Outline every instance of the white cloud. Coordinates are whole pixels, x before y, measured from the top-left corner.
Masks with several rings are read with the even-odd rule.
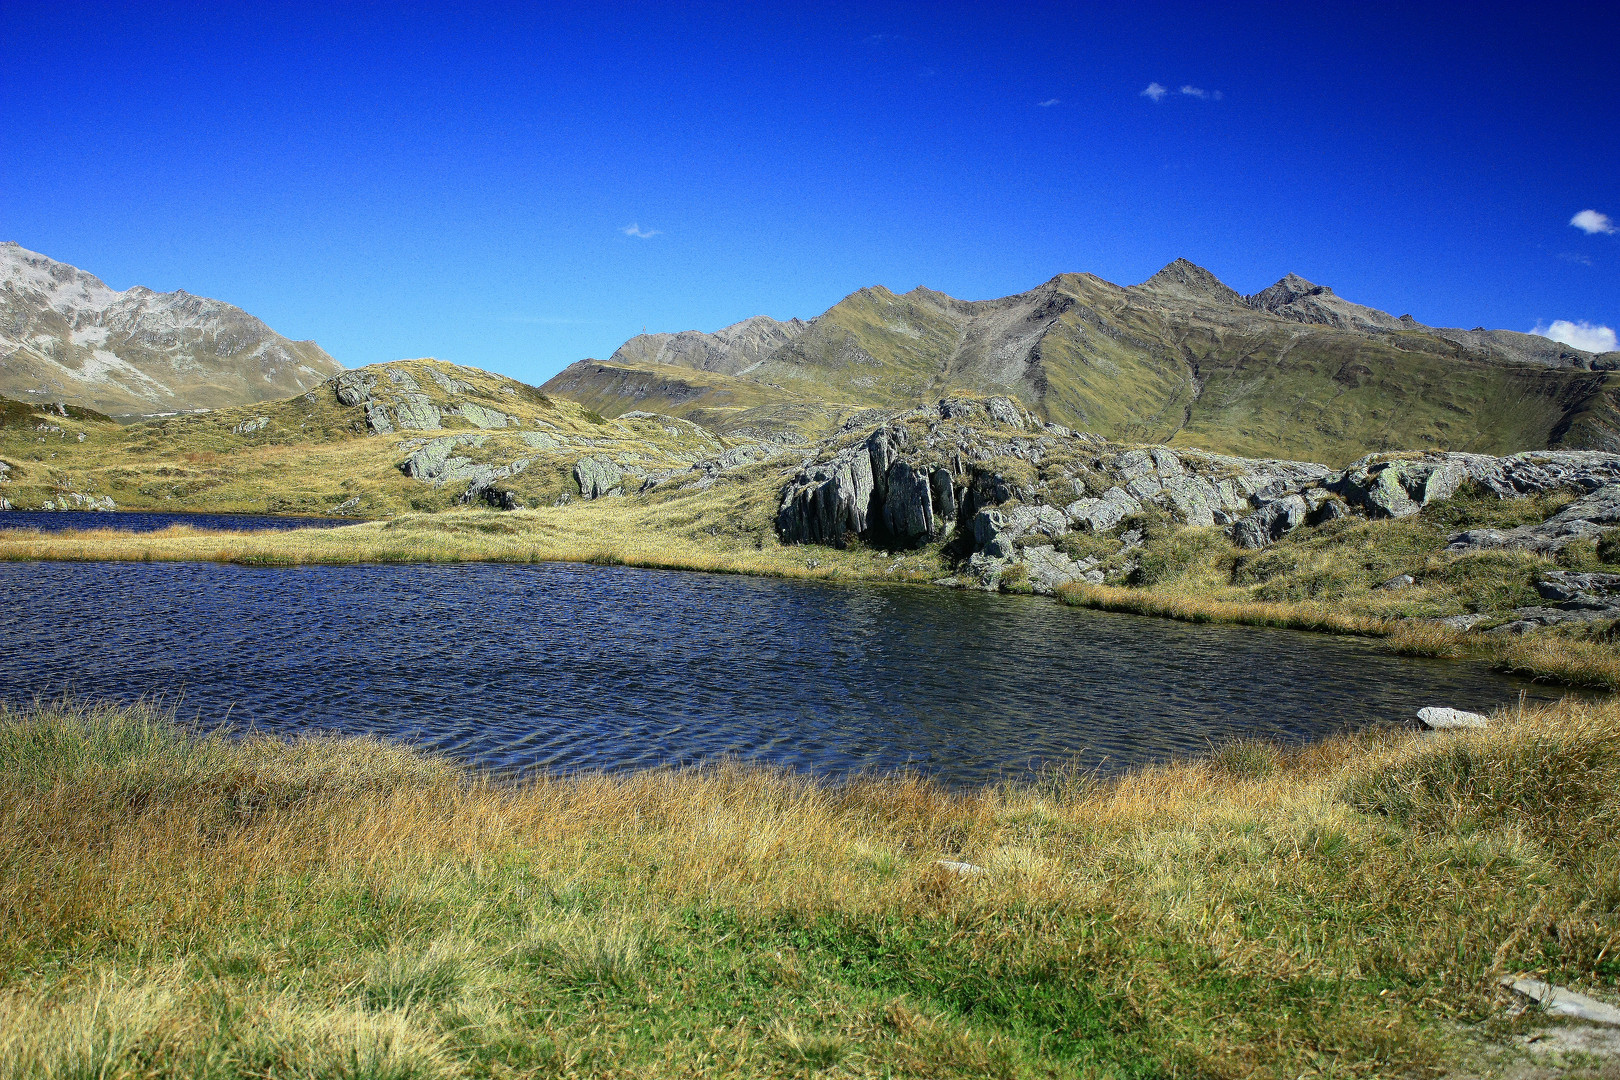
[[[1180,89],[1180,94],[1201,98],[1207,98],[1209,95],[1207,91],[1191,85],[1183,85]]]
[[[1148,97],[1156,103],[1162,100],[1169,92],[1167,88],[1155,81],[1150,83],[1148,87],[1141,92],[1140,96]]]
[[[1594,260],[1585,254],[1572,252],[1561,252],[1556,256],[1562,260],[1589,267],[1594,265]]]
[[[628,236],[645,239],[660,235],[662,231],[656,230],[644,230],[640,228],[638,223],[632,223],[620,229],[623,234]]]
[[[1617,350],[1617,336],[1615,330],[1605,325],[1596,325],[1583,321],[1554,320],[1548,327],[1538,323],[1531,333],[1557,341],[1587,352],[1600,353]]]
[[[1052,98],[1037,103],[1037,106],[1043,108],[1048,108],[1060,104],[1060,99]]]
[[[1570,221],[1570,225],[1579,229],[1590,235],[1603,234],[1614,235],[1620,232],[1620,227],[1607,215],[1593,209],[1587,209],[1575,214]]]

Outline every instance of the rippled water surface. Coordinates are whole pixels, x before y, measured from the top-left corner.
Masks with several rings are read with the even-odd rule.
[[[74,530],[109,529],[138,532],[157,531],[173,525],[185,525],[197,529],[220,530],[281,530],[311,527],[330,527],[354,523],[343,519],[240,514],[168,513],[130,511],[41,511],[9,510],[0,512],[0,529],[35,529],[52,532]]]
[[[1105,769],[1202,750],[1239,734],[1298,740],[1382,720],[1405,720],[1426,703],[1482,710],[1539,689],[1466,664],[1387,657],[1363,641],[1274,630],[1205,627],[1065,608],[1049,601],[904,587],[843,587],[738,577],[568,565],[261,569],[206,564],[0,564],[0,695],[15,701],[67,689],[88,697],[183,696],[182,715],[279,731],[340,730],[408,738],[498,768],[613,768],[697,762],[728,754],[832,775],[910,767],[962,784],[1027,772],[1043,763],[1073,759]]]

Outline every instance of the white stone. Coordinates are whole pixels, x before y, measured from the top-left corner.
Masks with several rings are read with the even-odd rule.
[[[1426,727],[1436,730],[1447,730],[1469,728],[1481,728],[1487,726],[1488,718],[1482,714],[1449,708],[1432,706],[1420,709],[1417,714],[1418,718]]]
[[[1504,976],[1499,983],[1516,993],[1535,1000],[1547,1014],[1567,1016],[1605,1025],[1620,1026],[1620,1009],[1569,990],[1533,979]]]

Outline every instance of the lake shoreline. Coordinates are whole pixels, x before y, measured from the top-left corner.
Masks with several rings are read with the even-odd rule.
[[[1620,911],[1600,895],[1619,856],[1620,704],[1569,702],[1494,715],[1487,729],[1463,733],[1363,732],[1288,750],[1250,740],[1106,780],[1058,771],[1035,782],[957,791],[905,777],[822,785],[776,770],[727,766],[495,783],[436,757],[368,738],[229,739],[186,730],[160,711],[61,701],[0,713],[0,787],[12,811],[0,825],[0,977],[7,1057],[46,1072],[85,1037],[98,1038],[110,1066],[185,1075],[207,1062],[240,1062],[239,1072],[328,1071],[356,1059],[390,1075],[462,1076],[493,1060],[544,1073],[590,1062],[632,1072],[689,1071],[721,1059],[732,1072],[844,1068],[863,1074],[1010,1075],[1071,1071],[1293,1076],[1318,1068],[1399,1076],[1459,1067],[1494,1076],[1518,1061],[1541,1016],[1513,1009],[1497,978],[1526,972],[1600,996],[1614,992]]]
[[[720,539],[704,544],[685,537],[593,528],[588,508],[577,508],[572,530],[556,525],[567,511],[463,512],[312,528],[242,532],[175,526],[147,533],[109,529],[53,532],[0,528],[0,562],[212,562],[264,567],[555,562],[764,577],[829,583],[935,585],[961,589],[977,587],[971,579],[942,575],[936,557],[925,551],[888,552],[855,545],[846,550],[804,545],[743,545]],[[1220,595],[1217,589],[1180,586],[1109,587],[1076,582],[1056,587],[1056,600],[1067,605],[1196,623],[1264,626],[1379,639],[1396,655],[1481,660],[1500,670],[1556,685],[1613,691],[1620,688],[1620,652],[1610,642],[1547,632],[1502,636],[1448,627],[1441,622],[1314,600],[1255,600]],[[1001,592],[1030,592],[1030,588],[1003,583]]]

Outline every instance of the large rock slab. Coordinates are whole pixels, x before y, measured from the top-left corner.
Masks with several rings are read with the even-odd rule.
[[[1290,494],[1270,501],[1251,514],[1237,522],[1232,531],[1233,542],[1239,547],[1253,549],[1269,545],[1304,523],[1309,513],[1308,502],[1299,494]]]
[[[784,542],[837,544],[843,542],[846,535],[857,536],[867,532],[873,490],[873,455],[864,443],[840,452],[829,461],[805,466],[786,487],[777,516],[777,530]]]
[[[572,471],[582,497],[586,499],[594,499],[622,491],[621,484],[624,475],[622,469],[610,459],[600,456],[591,456],[580,459]]]
[[[1500,548],[1529,551],[1536,554],[1553,555],[1578,539],[1598,537],[1612,528],[1620,527],[1620,484],[1609,484],[1592,491],[1542,523],[1505,530],[1483,528],[1463,531],[1449,537],[1448,549],[1455,551],[1484,550]]]

